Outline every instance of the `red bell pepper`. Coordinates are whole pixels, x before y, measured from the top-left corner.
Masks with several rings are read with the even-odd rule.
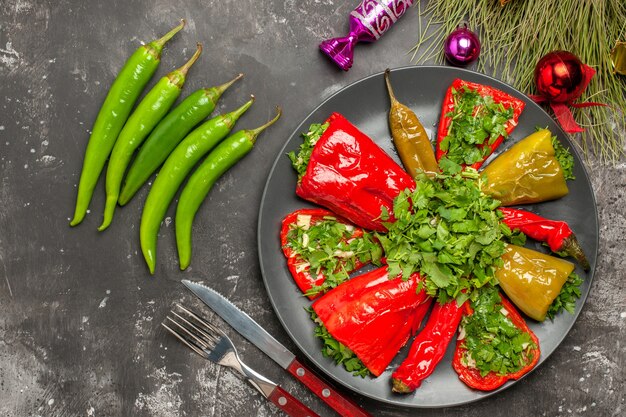
[[[426,314],[423,305],[429,299],[424,290],[417,290],[421,278],[418,273],[413,274],[406,281],[399,277],[389,279],[387,267],[382,267],[353,278],[341,284],[324,295],[313,303],[312,307],[330,334],[341,343],[353,351],[374,376],[378,376],[383,372],[423,319],[417,313]]]
[[[303,293],[307,293],[314,287],[320,287],[327,277],[322,272],[314,276],[311,275],[309,263],[299,254],[294,251],[292,247],[288,245],[288,238],[290,230],[297,225],[299,216],[310,216],[309,227],[325,220],[325,217],[330,216],[334,217],[337,222],[352,226],[349,222],[340,218],[333,213],[325,209],[304,209],[298,210],[289,214],[283,219],[280,237],[282,249],[284,254],[287,259],[287,265],[297,285]],[[355,227],[350,239],[358,238],[363,236],[363,229]],[[354,267],[345,272],[349,273],[359,269],[365,265],[357,258],[354,263]],[[307,296],[311,299],[315,298],[320,294]],[[340,264],[345,266],[346,262]]]
[[[470,387],[478,390],[487,391],[493,390],[501,386],[509,380],[517,380],[534,368],[538,362],[540,357],[540,350],[538,338],[527,325],[522,317],[512,304],[506,298],[501,296],[501,301],[502,307],[508,312],[507,316],[516,327],[522,331],[529,334],[536,347],[531,348],[529,361],[522,368],[516,372],[505,375],[499,375],[494,372],[490,372],[483,377],[477,368],[467,366],[464,362],[465,355],[467,351],[463,345],[464,339],[458,339],[453,359],[453,368],[457,373],[460,380]],[[468,315],[474,313],[469,305],[466,311]]]
[[[519,229],[521,232],[535,240],[547,243],[552,252],[562,252],[576,259],[585,270],[589,270],[590,266],[581,246],[572,230],[566,222],[562,221],[550,220],[528,211],[513,208],[501,207],[500,210],[504,216],[502,221],[512,230]]]
[[[412,343],[408,356],[392,375],[392,391],[400,393],[411,393],[420,386],[422,381],[432,374],[438,364],[443,358],[450,342],[456,332],[461,319],[465,303],[460,306],[454,299],[444,304],[436,303],[424,328],[418,334]]]
[[[334,112],[327,121],[329,125],[314,147],[305,173],[297,185],[296,192],[298,196],[327,208],[355,224],[369,230],[386,231],[381,219],[382,206],[392,215],[393,200],[402,190],[415,188],[415,183],[412,177],[366,135],[360,131],[340,114]]]
[[[495,103],[501,103],[505,109],[513,108],[513,117],[506,122],[504,127],[508,135],[512,132],[517,125],[519,117],[525,106],[524,102],[504,92],[492,87],[459,79],[455,79],[446,92],[443,102],[437,136],[436,147],[436,159],[438,161],[447,154],[447,151],[442,150],[440,146],[443,139],[449,134],[453,120],[450,114],[455,108],[456,103],[453,91],[461,91],[465,88],[476,91],[480,95],[484,97],[491,96]],[[482,145],[476,145],[482,149],[487,145],[489,149],[481,160],[471,165],[472,168],[478,169],[484,162],[504,140],[504,136],[500,135],[492,144],[488,144],[486,140]]]

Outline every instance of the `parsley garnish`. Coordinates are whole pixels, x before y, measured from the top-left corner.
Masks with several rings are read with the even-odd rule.
[[[564,176],[566,180],[574,180],[575,178],[573,173],[574,165],[574,160],[573,156],[570,151],[563,146],[559,141],[556,136],[552,136],[552,144],[555,151],[555,157],[561,166]]]
[[[322,219],[313,223],[306,228],[292,224],[287,237],[289,247],[305,262],[309,264],[311,276],[317,276],[321,274],[326,277],[322,285],[311,288],[305,295],[312,296],[335,287],[349,279],[349,273],[356,269],[357,261],[363,264],[371,262],[376,265],[381,265],[382,249],[371,233],[365,232],[354,235],[354,227],[339,222],[333,216],[327,216]]]
[[[311,156],[312,151],[315,145],[329,125],[329,123],[325,123],[323,124],[312,124],[309,128],[308,132],[302,134],[303,142],[300,146],[297,155],[295,151],[289,152],[287,155],[291,161],[293,167],[298,174],[299,181],[303,175],[304,175]]]
[[[499,375],[506,375],[517,372],[529,363],[532,358],[532,351],[536,346],[529,334],[521,330],[503,313],[504,309],[497,286],[486,286],[481,289],[476,299],[472,302],[473,314],[463,317],[461,324],[461,338],[464,334],[463,346],[467,351],[463,359],[464,365],[478,369],[483,377],[490,372],[494,372]]]
[[[315,336],[323,340],[324,345],[322,349],[322,353],[326,357],[332,358],[337,364],[341,364],[346,370],[356,376],[364,377],[369,375],[369,370],[356,355],[353,351],[333,338],[312,308],[306,309],[310,314],[311,319],[317,324],[315,331]]]
[[[581,295],[580,286],[584,280],[574,272],[572,272],[563,286],[559,294],[550,306],[547,312],[547,316],[552,319],[563,310],[567,311],[571,314],[573,314],[575,309],[576,301]]]
[[[513,108],[506,109],[501,103],[495,103],[492,96],[482,96],[476,91],[464,86],[462,90],[453,90],[452,94],[454,102],[454,107],[452,111],[448,112],[445,116],[453,119],[446,135],[439,144],[440,149],[447,152],[446,157],[455,163],[470,165],[483,160],[491,151],[489,146],[478,146],[483,144],[492,145],[500,135],[507,139],[506,122],[513,118]]]
[[[519,246],[524,246],[526,242],[526,235],[518,229],[512,230],[503,222],[499,224],[504,237],[504,238],[508,243]],[[502,213],[499,210],[498,213]],[[500,218],[504,218],[501,215]]]
[[[424,174],[416,176],[416,191],[405,190],[395,198],[393,206],[394,222],[386,222],[387,234],[376,233],[376,236],[383,246],[391,277],[401,274],[405,280],[414,272],[419,271],[424,277],[423,284],[428,294],[436,297],[442,303],[454,298],[462,301],[475,289],[483,286],[494,279],[495,269],[503,264],[500,258],[505,251],[504,237],[512,235],[510,230],[501,228],[499,212],[495,210],[500,202],[481,192],[479,174],[470,168],[456,174],[445,172],[432,178]]]

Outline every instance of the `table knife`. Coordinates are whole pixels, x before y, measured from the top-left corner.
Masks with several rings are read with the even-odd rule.
[[[279,342],[249,316],[216,291],[202,284],[182,279],[182,283],[240,334],[262,351],[284,369],[301,382],[341,416],[348,417],[373,417],[350,399],[344,396],[321,379],[317,375],[298,360],[295,355]]]

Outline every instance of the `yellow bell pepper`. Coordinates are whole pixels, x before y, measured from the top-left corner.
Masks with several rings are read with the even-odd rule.
[[[534,203],[556,199],[569,194],[562,168],[555,156],[555,151],[552,145],[551,133],[547,128],[536,132],[522,140],[500,155],[483,170],[485,181],[483,185],[483,192],[501,201],[501,206],[508,206],[521,204]]]
[[[502,256],[503,266],[497,269],[495,275],[502,289],[516,306],[528,316],[538,321],[543,321],[551,304],[559,294],[562,287],[574,269],[575,265],[567,261],[526,248],[514,245],[507,245],[505,254]]]

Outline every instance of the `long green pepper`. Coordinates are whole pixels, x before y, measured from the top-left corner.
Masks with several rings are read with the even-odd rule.
[[[156,262],[156,251],[158,232],[162,221],[173,198],[187,175],[200,159],[218,144],[232,129],[236,122],[254,102],[254,96],[249,101],[233,112],[218,116],[202,124],[188,135],[174,150],[167,159],[158,174],[150,190],[143,209],[140,227],[140,241],[143,254],[151,274],[154,273]]]
[[[159,39],[142,46],[137,49],[126,62],[115,79],[104,101],[94,124],[86,150],[79,183],[74,216],[70,223],[71,227],[80,224],[85,216],[99,177],[118,137],[137,99],[156,70],[160,62],[161,52],[166,42],[184,27],[186,21],[182,20],[180,24]]]
[[[240,130],[227,138],[215,147],[190,177],[180,196],[176,212],[175,222],[176,238],[181,270],[185,269],[190,265],[192,248],[192,224],[198,210],[216,181],[228,170],[252,150],[259,134],[277,121],[281,115],[281,110],[277,107],[277,115],[265,124],[253,130]]]
[[[161,120],[142,145],[126,176],[119,198],[118,203],[123,206],[129,202],[136,193],[165,160],[185,136],[199,123],[213,111],[219,98],[233,83],[242,78],[244,74],[239,74],[237,77],[219,86],[215,87],[200,89],[192,93]]]
[[[186,74],[199,57],[202,51],[202,46],[198,43],[196,51],[189,61],[179,68],[171,72],[160,80],[146,95],[138,105],[129,118],[116,141],[109,160],[106,176],[106,202],[103,222],[98,230],[103,231],[111,224],[120,193],[121,184],[127,167],[134,152],[157,124],[165,115],[179,96],[186,80]]]

